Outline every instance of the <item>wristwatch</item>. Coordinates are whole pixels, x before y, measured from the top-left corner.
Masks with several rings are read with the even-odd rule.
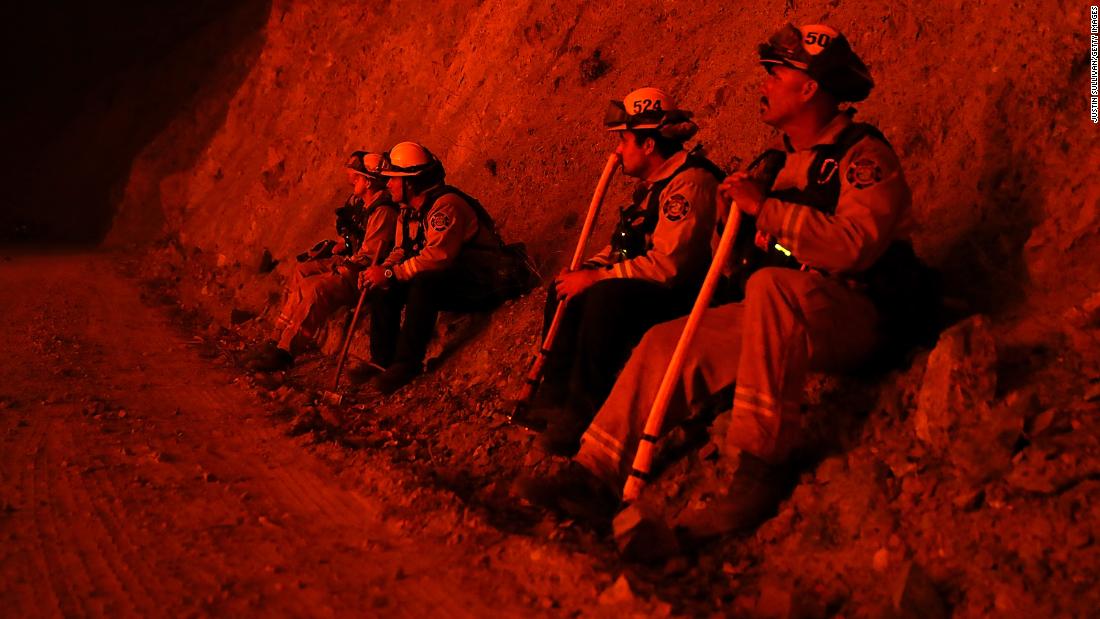
[[[384,275],[387,280],[391,280],[395,277],[394,271],[390,268],[386,268],[384,271]]]

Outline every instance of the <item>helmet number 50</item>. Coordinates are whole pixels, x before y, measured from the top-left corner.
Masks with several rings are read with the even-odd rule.
[[[808,45],[817,45],[823,48],[828,46],[829,42],[831,41],[831,37],[825,33],[807,32],[805,39],[805,43]]]

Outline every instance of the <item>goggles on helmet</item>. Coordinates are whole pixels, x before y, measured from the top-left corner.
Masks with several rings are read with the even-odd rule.
[[[440,164],[432,155],[427,162],[409,166],[401,166],[394,163],[390,157],[386,153],[380,171],[383,176],[416,176]]]
[[[372,178],[380,178],[379,173],[384,162],[383,157],[377,153],[373,153],[365,151],[354,151],[344,166],[359,174]]]
[[[636,129],[653,129],[661,127],[670,117],[669,111],[663,110],[659,101],[654,101],[648,109],[644,109],[639,102],[635,102],[636,110],[632,112],[627,110],[623,102],[611,100],[605,114],[604,123],[610,131],[618,131]]]
[[[365,151],[354,151],[349,157],[344,166],[360,174],[366,174],[367,172],[363,162],[363,156],[368,153]]]
[[[812,56],[803,44],[803,36],[801,31],[790,23],[771,36],[767,42],[758,46],[758,52],[761,64],[782,64],[805,72],[809,67]]]

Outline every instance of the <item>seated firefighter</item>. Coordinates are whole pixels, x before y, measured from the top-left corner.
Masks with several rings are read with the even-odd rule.
[[[681,110],[671,96],[655,87],[632,91],[623,101],[613,101],[604,124],[619,137],[617,150],[625,174],[640,180],[631,204],[622,209],[610,243],[575,271],[563,270],[550,288],[545,309],[544,337],[559,303],[566,303],[558,333],[548,353],[543,382],[530,415],[548,423],[542,442],[552,451],[573,453],[579,438],[612,387],[616,376],[647,328],[689,312],[710,261],[709,241],[714,228],[717,187],[725,174],[703,155],[700,147],[688,152],[683,144],[699,130],[688,111]]]
[[[838,104],[865,100],[873,85],[869,72],[841,34],[822,24],[798,28],[788,25],[759,47],[760,62],[768,72],[761,87],[761,120],[783,132],[781,140],[758,161],[771,162],[728,177],[720,189],[744,214],[742,226],[754,225],[758,244],[768,249],[768,260],[746,280],[743,301],[707,308],[667,410],[665,429],[698,413],[708,398],[733,387],[733,401],[725,434],[712,427],[711,440],[718,450],[719,487],[698,497],[671,519],[689,539],[755,526],[774,510],[790,477],[784,466],[800,438],[800,403],[807,371],[839,371],[866,359],[876,344],[881,317],[866,282],[882,277],[883,264],[899,264],[892,256],[913,256],[907,241],[911,196],[895,153],[880,132],[870,125],[857,123]],[[686,320],[681,319],[656,326],[645,334],[586,433],[574,458],[544,482],[528,481],[525,490],[529,499],[569,511],[608,515],[617,503],[641,440],[657,441],[643,433],[650,409]]]
[[[295,356],[311,344],[318,329],[338,308],[355,303],[357,278],[360,271],[387,256],[393,247],[398,210],[386,189],[386,178],[379,173],[383,160],[381,154],[356,151],[350,157],[345,167],[353,192],[343,207],[337,210],[337,228],[341,238],[340,242],[323,241],[307,253],[300,255],[287,289],[284,302],[277,319],[275,339],[267,342],[254,352],[248,363],[256,371],[277,371],[291,366]]]
[[[392,196],[402,204],[398,220],[395,248],[381,264],[368,268],[360,274],[359,285],[370,290],[371,362],[355,372],[359,379],[370,377],[371,386],[383,394],[393,393],[423,372],[423,363],[439,311],[475,312],[489,310],[511,295],[506,274],[515,264],[497,233],[492,219],[478,201],[454,187],[444,184],[445,172],[443,165],[428,149],[414,142],[402,142],[393,147],[386,156],[381,174],[388,178],[387,185]]]

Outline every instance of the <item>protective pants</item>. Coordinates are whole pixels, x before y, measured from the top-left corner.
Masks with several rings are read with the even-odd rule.
[[[648,281],[632,279],[610,279],[598,282],[567,303],[556,339],[547,360],[539,401],[554,405],[568,404],[573,413],[584,416],[586,423],[606,398],[631,351],[649,328],[659,323],[686,314],[690,309],[695,297],[695,290],[673,289]],[[557,296],[551,286],[545,308],[543,337],[549,328],[558,304]]]
[[[798,438],[801,422],[799,411],[807,371],[836,371],[851,367],[870,354],[876,341],[877,313],[869,299],[843,281],[816,272],[767,267],[753,274],[747,282],[745,301],[707,309],[678,380],[663,426],[665,430],[699,412],[710,395],[736,384],[729,428],[724,437],[711,437],[728,453],[741,449],[773,465],[784,461]],[[659,386],[686,322],[683,318],[650,328],[632,354],[608,398],[583,437],[580,450],[574,459],[619,491],[633,465],[633,459]]]
[[[340,307],[354,303],[357,298],[357,271],[344,269],[337,273],[332,272],[332,266],[338,258],[305,261],[298,264],[291,278],[282,308],[276,322],[276,339],[278,346],[294,355],[299,354],[313,339],[321,325]]]
[[[473,312],[490,310],[497,302],[490,285],[491,275],[467,267],[460,262],[451,268],[434,271],[422,271],[406,282],[396,281],[386,288],[371,294],[371,354],[373,362],[383,367],[398,364],[418,365],[422,363],[434,330],[439,311]],[[404,322],[400,321],[403,308],[405,312]]]

